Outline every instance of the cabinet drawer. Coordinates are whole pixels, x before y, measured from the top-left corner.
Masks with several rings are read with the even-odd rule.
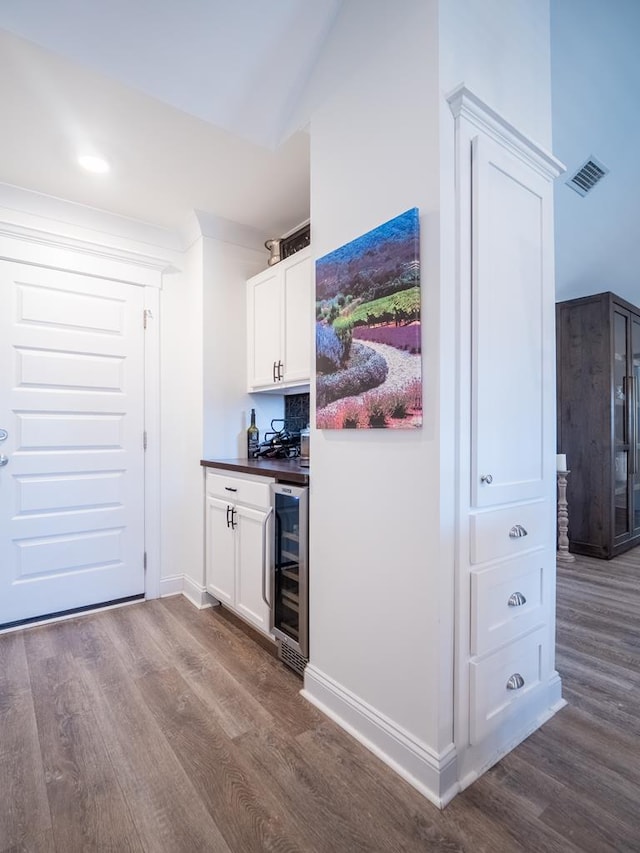
[[[471,571],[471,625],[470,652],[475,655],[485,654],[511,641],[545,622],[544,600],[544,560],[548,553],[543,549],[535,553],[482,570]]]
[[[271,506],[270,484],[276,481],[270,478],[250,479],[235,475],[228,475],[220,473],[214,473],[208,469],[206,476],[206,495],[222,498],[230,503],[241,503],[267,509]]]
[[[481,742],[490,732],[504,725],[512,715],[526,715],[526,708],[533,692],[541,685],[544,631],[540,630],[515,642],[485,659],[470,664],[470,738],[472,745]],[[509,689],[510,682],[516,689]]]
[[[470,516],[470,559],[472,563],[480,563],[505,557],[514,556],[531,549],[546,544],[545,538],[549,530],[548,519],[549,501],[539,501],[534,503],[516,505],[497,510],[477,513]]]

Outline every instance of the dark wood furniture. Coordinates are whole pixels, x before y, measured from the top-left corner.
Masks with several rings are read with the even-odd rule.
[[[566,454],[570,471],[567,494],[569,505],[569,538],[571,552],[608,559],[640,543],[640,309],[611,293],[605,293],[558,303],[556,307],[558,422],[558,451]]]

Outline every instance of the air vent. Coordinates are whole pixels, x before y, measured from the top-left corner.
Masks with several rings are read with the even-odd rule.
[[[581,166],[573,176],[566,181],[567,185],[583,197],[609,172],[608,168],[594,157],[589,157],[585,163]]]
[[[288,645],[285,641],[278,640],[278,656],[280,660],[292,669],[303,678],[305,667],[308,662],[306,658],[300,654],[297,650]]]

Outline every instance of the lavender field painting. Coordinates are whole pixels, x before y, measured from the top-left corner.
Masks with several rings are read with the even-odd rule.
[[[316,261],[316,427],[323,429],[417,428],[422,425],[421,318],[418,208],[413,208]]]

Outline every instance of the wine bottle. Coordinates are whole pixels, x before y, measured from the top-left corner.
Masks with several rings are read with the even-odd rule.
[[[259,431],[256,425],[255,418],[255,409],[251,409],[251,420],[250,425],[247,430],[247,450],[248,458],[256,458],[259,446]]]

